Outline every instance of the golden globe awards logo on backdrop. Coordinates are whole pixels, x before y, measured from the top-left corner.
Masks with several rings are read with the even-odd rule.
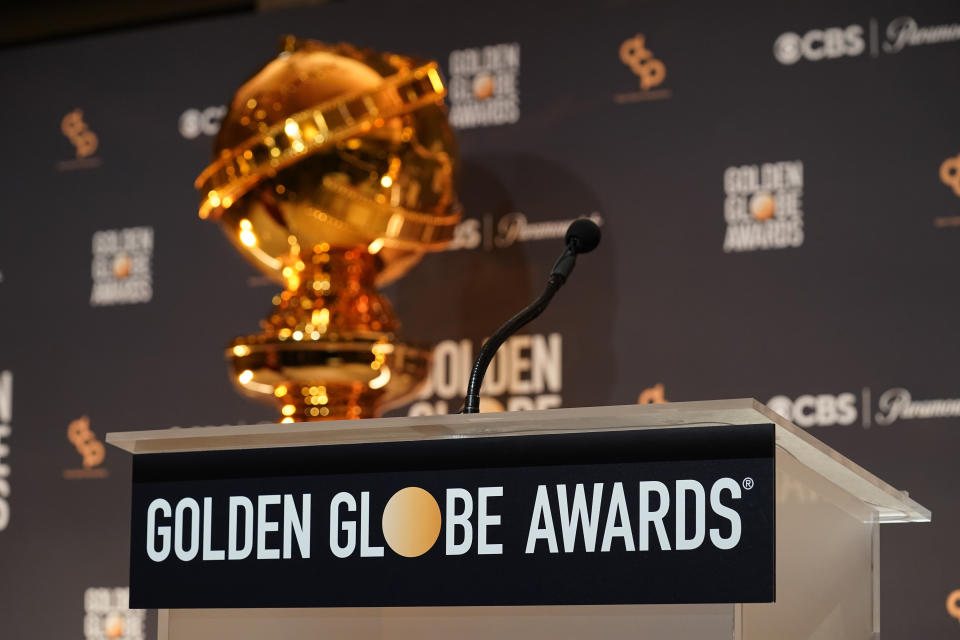
[[[802,199],[804,182],[802,162],[798,160],[729,167],[725,170],[723,180],[725,193],[724,212],[727,228],[723,246],[725,253],[760,250],[792,248],[802,246],[804,238]]]
[[[76,109],[64,115],[61,121],[61,131],[73,146],[75,150],[75,158],[70,160],[63,160],[57,163],[58,170],[65,171],[79,169],[94,168],[100,166],[101,162],[100,158],[94,155],[98,149],[99,143],[97,135],[92,131],[84,120],[82,110]]]
[[[0,376],[0,532],[8,527],[10,520],[10,503],[11,487],[10,483],[11,467],[5,460],[10,455],[10,446],[3,439],[9,439],[12,433],[13,381],[13,374],[9,371],[1,371]]]
[[[661,87],[665,80],[667,71],[664,63],[647,47],[646,38],[643,34],[637,34],[622,42],[619,48],[619,59],[638,79],[640,90],[614,95],[614,101],[621,104],[632,102],[666,99],[672,97],[672,91]]]
[[[70,422],[67,429],[67,439],[75,448],[82,460],[82,468],[63,470],[64,479],[97,479],[106,478],[109,474],[109,470],[100,466],[104,462],[106,450],[104,445],[96,436],[90,427],[90,421],[86,415]]]
[[[84,639],[89,640],[140,640],[145,637],[145,609],[128,609],[129,589],[125,587],[109,588],[92,587],[85,590],[84,597],[85,616],[84,621]]]
[[[861,56],[869,50],[870,57],[879,57],[881,49],[886,54],[896,54],[909,47],[939,44],[960,41],[960,24],[946,24],[922,26],[910,16],[900,16],[889,22],[881,34],[879,20],[871,17],[865,25],[853,24],[843,27],[816,28],[800,33],[791,31],[783,33],[776,38],[773,47],[774,58],[782,65],[793,65],[802,61],[815,62]]]
[[[449,57],[449,92],[450,112],[449,119],[452,126],[459,129],[501,125],[516,123],[520,116],[519,96],[520,44],[513,42],[452,51]]]
[[[507,340],[492,361],[482,387],[481,412],[549,409],[562,406],[562,337],[560,333],[515,335]],[[471,339],[441,341],[433,350],[430,375],[416,402],[408,407],[408,416],[455,414],[467,387],[470,371],[479,348]]]
[[[149,302],[153,296],[151,262],[153,250],[154,236],[152,227],[135,227],[131,228],[97,231],[93,236],[92,247],[93,259],[91,271],[93,283],[90,299],[91,306],[108,306]]]

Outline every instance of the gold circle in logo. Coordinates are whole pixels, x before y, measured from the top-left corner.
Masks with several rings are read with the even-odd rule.
[[[127,253],[120,253],[115,255],[112,265],[113,274],[116,279],[121,280],[126,278],[132,273],[132,259]]]
[[[775,201],[772,195],[766,192],[758,192],[751,198],[750,205],[751,214],[757,221],[763,221],[771,219],[775,213]]]
[[[483,72],[475,76],[472,85],[473,92],[475,99],[482,101],[491,98],[495,92],[495,82],[493,76],[487,72]]]
[[[422,555],[432,548],[439,536],[441,527],[441,512],[438,504],[430,493],[420,487],[407,487],[395,493],[386,504],[382,519],[382,527],[385,540],[393,551],[404,557],[416,557]]]

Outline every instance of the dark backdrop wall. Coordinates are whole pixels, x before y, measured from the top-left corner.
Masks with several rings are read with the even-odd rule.
[[[437,59],[452,90],[448,100],[462,147],[464,220],[451,250],[431,256],[388,291],[409,337],[439,342],[432,381],[420,399],[395,414],[454,411],[460,405],[466,370],[480,340],[538,290],[558,250],[565,221],[588,214],[603,223],[602,249],[582,259],[574,278],[548,311],[499,357],[486,390],[499,405],[512,409],[755,396],[933,510],[932,525],[885,528],[881,545],[883,625],[885,637],[954,637],[960,612],[949,597],[960,585],[956,449],[960,443],[959,304],[954,293],[960,261],[960,7],[942,2],[769,3],[665,2],[516,3],[368,2],[357,0],[331,6],[220,18],[0,51],[2,143],[0,250],[0,622],[3,637],[152,637],[153,617],[126,610],[130,460],[101,444],[108,431],[272,420],[272,411],[237,396],[228,380],[221,349],[232,336],[255,330],[275,290],[238,255],[214,224],[198,220],[192,181],[208,161],[212,139],[233,90],[274,54],[281,34],[366,45]]]

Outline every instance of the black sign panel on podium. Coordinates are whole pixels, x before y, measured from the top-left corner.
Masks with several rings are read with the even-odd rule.
[[[663,603],[764,602],[774,601],[774,425],[639,430],[226,451],[138,455],[134,460],[131,572],[131,607],[142,608],[630,604]]]

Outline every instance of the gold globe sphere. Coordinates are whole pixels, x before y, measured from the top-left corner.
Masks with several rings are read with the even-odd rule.
[[[200,217],[215,216],[239,250],[270,277],[283,284],[282,271],[289,261],[290,237],[295,237],[302,248],[325,243],[336,247],[373,246],[382,264],[376,279],[379,286],[392,281],[414,265],[425,252],[446,246],[460,217],[455,208],[454,187],[458,162],[456,145],[441,101],[445,91],[433,62],[419,65],[407,57],[358,49],[346,44],[332,46],[287,38],[283,51],[237,91],[215,142],[214,162],[196,181],[202,195]]]

